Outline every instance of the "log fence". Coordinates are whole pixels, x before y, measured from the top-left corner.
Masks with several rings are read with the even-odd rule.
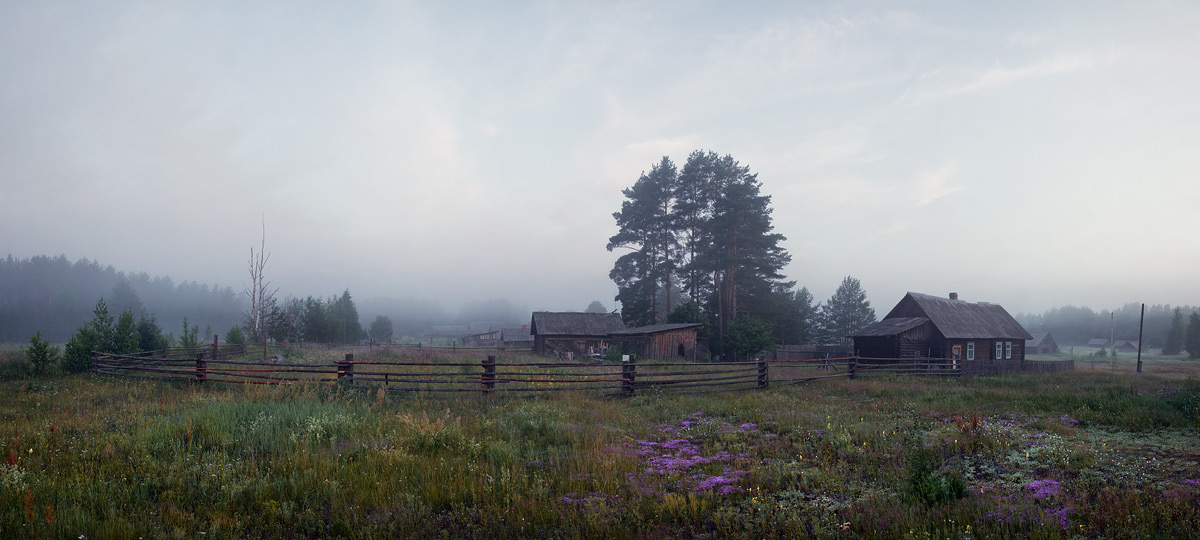
[[[101,374],[144,379],[183,381],[194,384],[221,383],[273,385],[334,382],[354,388],[381,389],[389,392],[458,395],[474,393],[480,395],[569,392],[600,392],[631,397],[643,392],[688,393],[740,391],[809,382],[818,379],[867,376],[910,375],[950,377],[986,373],[982,368],[963,369],[965,364],[923,363],[906,360],[861,358],[854,356],[838,358],[770,361],[762,358],[744,362],[640,362],[628,355],[618,364],[582,361],[530,362],[491,353],[480,361],[356,361],[352,352],[331,363],[300,363],[251,361],[232,359],[258,356],[256,352],[214,343],[208,346],[169,350],[158,355],[93,353],[92,371]],[[1074,368],[1039,362],[1027,371],[1044,372]],[[995,373],[1009,372],[1006,366]]]

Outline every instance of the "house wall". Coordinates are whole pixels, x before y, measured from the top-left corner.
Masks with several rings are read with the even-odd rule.
[[[633,347],[640,358],[669,360],[677,359],[695,362],[697,349],[696,328],[659,332],[641,336],[626,336],[614,337],[613,341]],[[680,344],[685,351],[682,357],[679,353]]]

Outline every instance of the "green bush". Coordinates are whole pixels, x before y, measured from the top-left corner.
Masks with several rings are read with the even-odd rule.
[[[39,330],[35,335],[30,338],[30,344],[25,353],[30,369],[31,374],[36,375],[44,375],[53,365],[57,361],[58,353],[57,348],[51,346],[50,343],[42,339],[40,332]]]
[[[227,332],[225,336],[225,343],[233,345],[245,345],[245,336],[242,330],[237,326],[232,326]]]
[[[961,475],[955,471],[944,473],[934,467],[935,456],[925,449],[916,449],[910,455],[908,487],[910,496],[915,500],[929,506],[934,506],[965,497],[967,492],[967,486]]]

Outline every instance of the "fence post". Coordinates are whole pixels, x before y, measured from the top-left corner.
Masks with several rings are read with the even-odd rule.
[[[344,378],[349,380],[345,382],[353,382],[354,375],[353,354],[351,353],[346,353],[344,361],[337,362],[337,378],[340,383]]]
[[[767,388],[769,382],[768,375],[768,365],[766,360],[762,358],[757,358],[757,373],[758,371],[757,384],[757,388]]]
[[[856,369],[858,360],[858,356],[854,356],[849,359],[848,368],[849,374],[849,378],[853,379],[856,378]]]
[[[98,346],[94,346],[91,356],[91,371],[95,374],[98,370],[97,364],[98,362]]]
[[[483,369],[482,384],[482,394],[486,396],[494,389],[495,371],[495,355],[488,355],[482,365]]]
[[[213,343],[212,348],[213,346],[212,353],[212,357],[214,360],[218,359],[218,345],[219,335],[214,335]]]
[[[632,397],[635,393],[636,365],[634,357],[630,355],[622,355],[622,393],[628,397]]]
[[[203,353],[199,353],[196,355],[195,366],[195,379],[198,384],[203,384],[206,379],[206,364]]]

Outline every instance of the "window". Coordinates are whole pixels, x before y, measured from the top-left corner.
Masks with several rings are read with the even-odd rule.
[[[975,346],[974,342],[967,342],[967,348],[966,359],[970,361],[975,359]]]
[[[995,354],[994,359],[1003,359],[1003,342],[996,341],[995,346]]]
[[[1012,342],[1005,342],[1005,358],[1007,359],[1011,359],[1012,357]]]

